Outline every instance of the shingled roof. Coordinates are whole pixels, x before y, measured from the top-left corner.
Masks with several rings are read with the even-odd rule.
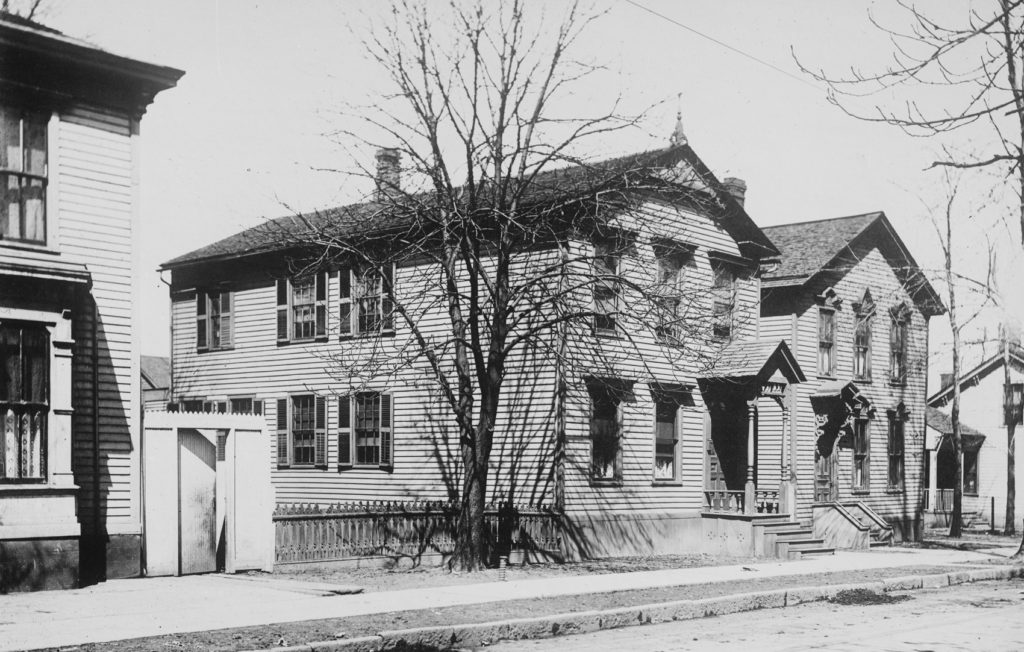
[[[545,171],[532,180],[523,203],[564,202],[582,198],[623,183],[629,173],[651,168],[672,166],[685,161],[695,173],[697,177],[686,184],[692,189],[713,195],[724,207],[719,217],[723,228],[733,236],[740,245],[755,248],[761,256],[776,256],[778,250],[708,169],[687,144],[668,148],[646,151],[594,162]],[[276,218],[170,260],[161,265],[161,269],[171,269],[206,262],[235,258],[288,249],[316,234],[328,233],[331,237],[342,238],[370,232],[384,232],[410,227],[411,216],[397,215],[389,210],[389,204],[370,201],[315,212]]]
[[[779,267],[764,276],[765,280],[805,279],[819,272],[857,236],[882,215],[881,211],[857,215],[814,221],[810,221],[767,227],[763,229],[782,254]]]

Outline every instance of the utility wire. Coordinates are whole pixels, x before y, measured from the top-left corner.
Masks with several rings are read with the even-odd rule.
[[[775,65],[750,54],[695,29],[670,17],[647,7],[634,0],[626,0],[627,3],[692,33],[753,61],[784,75],[796,81],[815,89],[817,91],[822,91],[818,86]]]

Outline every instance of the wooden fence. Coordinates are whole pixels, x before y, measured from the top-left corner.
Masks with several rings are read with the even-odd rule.
[[[375,557],[418,559],[425,555],[451,555],[455,545],[456,510],[450,504],[425,502],[403,503],[378,502],[374,503],[339,503],[324,507],[312,504],[278,505],[273,516],[275,531],[275,564],[339,561]],[[558,513],[548,508],[504,506],[489,506],[485,513],[486,523],[492,555],[521,555],[559,559],[563,557],[561,520]]]

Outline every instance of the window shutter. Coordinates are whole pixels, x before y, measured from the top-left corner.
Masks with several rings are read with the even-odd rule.
[[[276,416],[277,434],[277,463],[279,467],[285,467],[289,464],[288,419],[288,399],[284,398],[282,399],[277,399],[277,412]]]
[[[379,464],[381,468],[390,469],[393,467],[393,402],[391,394],[381,394],[380,398],[381,414],[380,422],[381,426],[380,435],[380,447]]]
[[[287,342],[289,338],[288,309],[288,279],[277,279],[277,339],[278,343]]]
[[[338,440],[339,458],[339,469],[348,468],[352,467],[352,440],[351,417],[351,396],[346,395],[339,398],[339,436]]]
[[[221,348],[231,348],[233,345],[233,330],[232,307],[231,292],[227,291],[221,291],[220,296],[221,303],[220,342]]]
[[[339,271],[339,332],[342,337],[352,335],[351,285],[351,280],[352,270],[348,267],[342,267]]]
[[[381,286],[382,290],[382,330],[387,331],[394,331],[393,305],[392,297],[394,293],[394,287],[395,269],[393,264],[387,263],[382,268],[382,273],[383,277]]]
[[[207,327],[208,323],[206,314],[207,312],[206,308],[207,296],[206,292],[197,290],[196,295],[196,346],[199,351],[204,351],[208,349],[208,336]]]
[[[322,396],[315,396],[315,437],[314,464],[318,466],[326,466],[326,398]]]
[[[326,326],[327,304],[327,276],[326,272],[318,272],[315,278],[315,296],[316,302],[315,306],[316,338],[323,338],[327,336]]]
[[[253,402],[253,415],[263,415],[263,401],[254,399]]]

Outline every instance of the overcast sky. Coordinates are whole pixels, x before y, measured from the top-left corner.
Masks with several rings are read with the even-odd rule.
[[[356,163],[326,135],[338,127],[343,103],[363,99],[380,89],[380,73],[364,60],[360,38],[384,2],[307,0],[302,2],[238,0],[50,0],[42,22],[116,53],[185,70],[178,87],[160,94],[143,119],[142,204],[143,354],[166,355],[169,351],[169,296],[154,269],[162,262],[272,217],[355,201],[366,189],[331,170],[351,169]],[[868,20],[868,9],[898,24],[890,2],[747,1],[693,2],[637,0],[686,28],[625,2],[612,2],[608,13],[579,44],[576,56],[609,66],[611,74],[567,101],[585,103],[621,93],[629,109],[664,102],[637,131],[591,144],[595,158],[666,145],[675,121],[678,92],[689,143],[719,177],[736,176],[748,181],[747,211],[758,224],[767,225],[884,210],[924,267],[940,264],[924,217],[942,200],[940,177],[924,170],[935,157],[936,143],[904,136],[890,127],[854,121],[826,101],[826,91],[799,72],[792,51],[809,65],[836,71],[881,63],[890,46]],[[694,32],[724,42],[762,61],[755,61]],[[941,332],[933,336],[933,347],[944,340]]]

